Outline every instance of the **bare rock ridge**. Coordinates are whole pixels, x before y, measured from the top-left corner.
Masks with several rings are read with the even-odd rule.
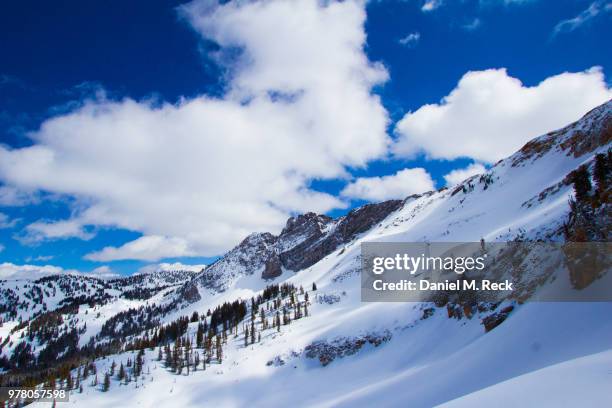
[[[310,212],[289,218],[284,228],[278,236],[268,233],[254,233],[245,238],[242,242],[200,274],[189,283],[217,291],[224,291],[230,282],[239,276],[260,273],[263,279],[272,279],[281,275],[284,270],[298,271],[310,267],[340,246],[349,242],[361,233],[365,232],[384,219],[390,214],[401,207],[403,200],[391,200],[375,204],[368,204],[352,210],[346,215],[337,219]]]

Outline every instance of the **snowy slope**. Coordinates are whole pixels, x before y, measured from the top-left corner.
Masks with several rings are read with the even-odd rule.
[[[173,374],[157,358],[158,349],[146,351],[144,373],[138,380],[122,385],[113,376],[110,391],[105,393],[88,381],[82,393],[72,392],[71,403],[76,406],[107,407],[116,404],[128,406],[401,406],[428,407],[447,403],[451,406],[488,406],[503,403],[513,406],[564,406],[578,401],[584,406],[611,406],[612,396],[604,391],[612,382],[609,372],[612,349],[612,303],[516,303],[508,300],[468,315],[450,317],[446,307],[437,307],[429,303],[362,303],[360,299],[360,243],[365,241],[416,242],[506,241],[517,239],[562,241],[572,189],[567,175],[582,164],[590,164],[595,154],[611,148],[612,128],[612,102],[608,102],[568,127],[535,139],[514,155],[497,163],[484,174],[472,177],[452,188],[408,198],[402,202],[361,210],[337,220],[309,216],[302,233],[252,234],[221,260],[183,284],[156,295],[155,302],[174,307],[159,318],[167,323],[197,311],[201,315],[224,302],[253,297],[271,283],[287,282],[306,289],[310,297],[309,316],[298,319],[279,330],[261,330],[262,340],[244,347],[243,336],[229,336],[221,365],[213,361],[207,369],[180,375]],[[481,320],[504,309],[509,310],[504,323],[486,333]],[[99,373],[106,371],[113,360],[118,363],[135,358],[131,351],[96,361]],[[555,284],[569,284],[566,271],[558,270]],[[261,279],[264,270],[274,268],[273,278]],[[195,336],[197,322],[189,323],[188,336]],[[596,284],[612,285],[609,273]],[[555,384],[567,385],[562,393],[556,393]],[[531,381],[542,381],[542,388],[535,388]],[[294,248],[310,251],[307,258]],[[310,290],[314,281],[319,289]]]

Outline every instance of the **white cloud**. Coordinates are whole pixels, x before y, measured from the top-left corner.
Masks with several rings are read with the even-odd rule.
[[[429,158],[442,159],[453,159],[461,157],[469,157],[482,162],[494,162],[513,153],[529,140],[539,135],[564,126],[578,119],[589,110],[612,98],[612,89],[608,88],[601,68],[595,67],[583,72],[562,74],[550,77],[532,87],[524,86],[521,81],[508,75],[505,69],[494,69],[468,72],[461,79],[455,89],[438,104],[424,105],[416,111],[406,114],[395,128],[397,140],[393,150],[398,157],[410,157],[423,151]]]
[[[36,279],[45,276],[67,272],[69,272],[60,267],[48,265],[43,266],[31,265],[18,265],[6,262],[1,264],[0,265],[0,279],[6,280],[21,279]]]
[[[422,12],[429,12],[438,9],[443,4],[443,0],[425,0],[421,8]]]
[[[73,111],[47,120],[32,136],[35,145],[19,149],[0,147],[0,181],[25,191],[47,191],[77,198],[78,209],[73,218],[59,222],[84,225],[118,227],[140,232],[145,236],[119,248],[106,248],[88,258],[106,261],[114,259],[156,259],[174,256],[219,254],[253,231],[280,230],[290,213],[306,211],[322,212],[346,205],[334,196],[308,189],[310,179],[346,177],[346,166],[361,166],[386,154],[390,141],[385,131],[389,117],[372,88],[389,77],[383,66],[370,62],[363,50],[365,42],[365,1],[337,1],[295,0],[283,2],[232,2],[220,5],[207,1],[191,3],[180,12],[201,35],[221,45],[216,57],[228,70],[227,94],[221,98],[201,96],[175,104],[147,101],[109,100],[102,94]],[[38,239],[45,236],[38,223],[34,229]],[[74,228],[72,236],[83,236],[83,229]]]
[[[121,276],[114,272],[106,265],[96,268],[90,272],[82,272],[72,269],[65,269],[61,267],[52,265],[37,265],[27,264],[19,265],[7,262],[0,264],[0,279],[3,280],[29,279],[33,280],[52,275],[62,274],[66,274],[86,276],[101,278],[111,278]]]
[[[10,207],[15,206],[21,206],[30,204],[38,202],[39,199],[37,195],[26,191],[17,189],[13,186],[0,185],[0,206]]]
[[[607,2],[602,0],[598,0],[593,2],[584,10],[576,16],[572,18],[560,21],[553,29],[553,37],[564,32],[570,32],[575,30],[592,20],[601,14],[612,11],[612,2]]]
[[[460,169],[456,169],[450,172],[444,176],[444,178],[448,187],[455,185],[474,175],[484,173],[487,169],[481,164],[477,163],[473,163],[465,168]]]
[[[137,273],[149,273],[161,271],[175,271],[179,270],[183,271],[200,272],[208,266],[205,264],[185,264],[178,262],[175,263],[166,263],[152,264],[144,266],[139,269]]]
[[[91,253],[86,255],[85,259],[104,262],[108,261],[130,259],[153,261],[168,257],[194,256],[194,253],[186,240],[179,238],[169,238],[161,236],[144,236],[129,242],[119,247],[106,247],[100,251]]]
[[[358,178],[349,184],[342,190],[341,195],[350,198],[371,201],[381,201],[391,199],[402,199],[409,195],[434,190],[434,183],[428,172],[422,168],[408,168],[399,171],[392,175],[377,177],[370,177]]]
[[[27,225],[22,233],[16,236],[19,241],[25,244],[35,244],[47,240],[51,240],[71,238],[78,238],[84,240],[92,239],[94,235],[91,231],[86,231],[81,223],[77,220],[71,219],[73,220],[64,220],[52,222],[50,221],[38,221]]]
[[[420,40],[420,36],[421,37],[419,32],[413,32],[404,37],[399,40],[398,39],[399,44],[407,47],[413,47],[417,45]]]
[[[12,228],[21,220],[17,219],[13,219],[11,220],[9,216],[5,214],[0,212],[0,229],[7,229]]]

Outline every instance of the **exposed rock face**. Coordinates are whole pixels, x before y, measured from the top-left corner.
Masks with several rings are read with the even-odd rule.
[[[400,200],[391,200],[376,204],[369,204],[353,210],[343,217],[339,219],[334,228],[327,234],[318,238],[314,238],[305,240],[294,248],[280,255],[283,265],[288,269],[296,271],[308,268],[332,252],[341,245],[349,242],[359,234],[365,232],[384,219],[391,213],[401,207],[403,202]]]
[[[255,233],[246,237],[242,242],[223,257],[211,265],[196,278],[197,283],[206,288],[218,291],[222,291],[226,289],[228,284],[237,276],[252,274],[265,267],[266,263],[275,255],[275,245],[277,241],[277,237],[269,233]]]
[[[324,341],[316,341],[307,346],[304,350],[304,353],[307,358],[318,359],[322,366],[325,366],[332,362],[334,359],[352,355],[358,352],[364,345],[368,343],[376,347],[390,340],[392,336],[388,330],[381,333],[372,333],[357,337],[345,337],[337,338],[330,342]]]
[[[181,298],[185,301],[189,303],[193,303],[201,300],[201,295],[200,297],[199,291],[196,285],[190,282],[183,286],[180,290]]]
[[[279,258],[275,253],[266,263],[264,269],[261,276],[264,280],[272,279],[277,277],[281,275],[282,273],[281,263]]]
[[[334,220],[330,217],[309,212],[308,213],[289,218],[284,229],[279,236],[277,248],[282,253],[290,250],[297,245],[307,241],[313,242],[322,237],[327,230],[334,224]]]
[[[508,306],[501,310],[500,312],[492,314],[482,319],[482,323],[485,329],[485,332],[488,332],[492,330],[496,327],[500,325],[509,315],[513,311],[514,307],[512,306]]]

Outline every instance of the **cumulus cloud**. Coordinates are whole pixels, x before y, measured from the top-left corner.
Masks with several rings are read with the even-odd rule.
[[[83,272],[72,269],[65,269],[59,266],[49,265],[38,265],[26,264],[20,265],[6,262],[0,264],[0,279],[5,280],[29,279],[33,280],[52,275],[63,274],[68,274],[102,278],[112,278],[120,276],[114,272],[106,265],[98,267],[89,272]]]
[[[578,119],[588,111],[612,97],[612,90],[607,85],[601,68],[595,67],[583,72],[559,74],[548,78],[534,86],[524,86],[519,79],[509,76],[505,69],[494,69],[468,72],[461,79],[456,88],[439,103],[426,105],[405,115],[397,124],[395,130],[397,139],[392,151],[401,157],[410,157],[423,152],[427,157],[437,159],[453,159],[461,157],[469,157],[478,161],[491,163],[513,153],[529,140],[539,135],[564,126]]]
[[[478,163],[473,163],[466,167],[467,168],[456,169],[450,172],[444,176],[444,178],[448,187],[455,185],[474,175],[483,173],[487,170],[482,164]]]
[[[350,198],[371,201],[379,201],[391,199],[401,199],[413,194],[434,190],[434,183],[428,172],[422,168],[406,168],[392,175],[377,177],[366,177],[358,178],[354,181],[350,183],[342,190],[341,195]]]
[[[593,2],[584,10],[576,16],[572,18],[560,21],[553,29],[553,37],[561,33],[574,31],[597,17],[608,12],[612,12],[612,2],[602,0],[598,0]]]
[[[398,40],[399,44],[410,48],[416,46],[420,40],[421,36],[419,32],[413,32]]]
[[[189,243],[184,239],[175,237],[171,238],[160,236],[144,236],[118,247],[107,246],[100,251],[90,253],[85,256],[85,259],[104,262],[115,260],[134,259],[138,260],[153,261],[168,257],[176,257],[191,256],[195,255]]]
[[[385,155],[390,141],[386,133],[388,115],[372,88],[389,78],[384,66],[369,61],[364,51],[365,1],[338,1],[294,0],[283,2],[231,2],[224,4],[199,0],[181,8],[181,15],[204,37],[220,45],[215,57],[228,71],[227,93],[221,98],[201,96],[171,104],[160,101],[111,100],[103,92],[72,111],[48,119],[31,135],[35,145],[18,149],[0,147],[0,181],[25,191],[46,191],[75,198],[79,206],[72,219],[38,223],[29,227],[26,234],[35,240],[63,234],[49,232],[62,226],[71,231],[62,236],[88,237],[87,226],[115,227],[141,232],[143,237],[117,248],[105,248],[87,257],[94,260],[135,259],[156,260],[164,257],[220,254],[252,231],[279,230],[290,213],[308,211],[322,212],[346,205],[336,197],[309,189],[310,179],[347,177],[346,167],[364,166],[368,161]]]
[[[60,267],[48,265],[43,266],[31,265],[27,264],[23,265],[18,265],[6,262],[1,264],[0,265],[0,279],[6,280],[23,279],[35,279],[46,276],[62,273],[67,271]]]
[[[78,238],[84,240],[88,240],[94,237],[94,233],[85,229],[78,220],[70,219],[72,220],[50,221],[38,221],[27,225],[21,234],[15,236],[22,243],[30,245],[39,243],[46,240],[53,240],[71,238]]]

